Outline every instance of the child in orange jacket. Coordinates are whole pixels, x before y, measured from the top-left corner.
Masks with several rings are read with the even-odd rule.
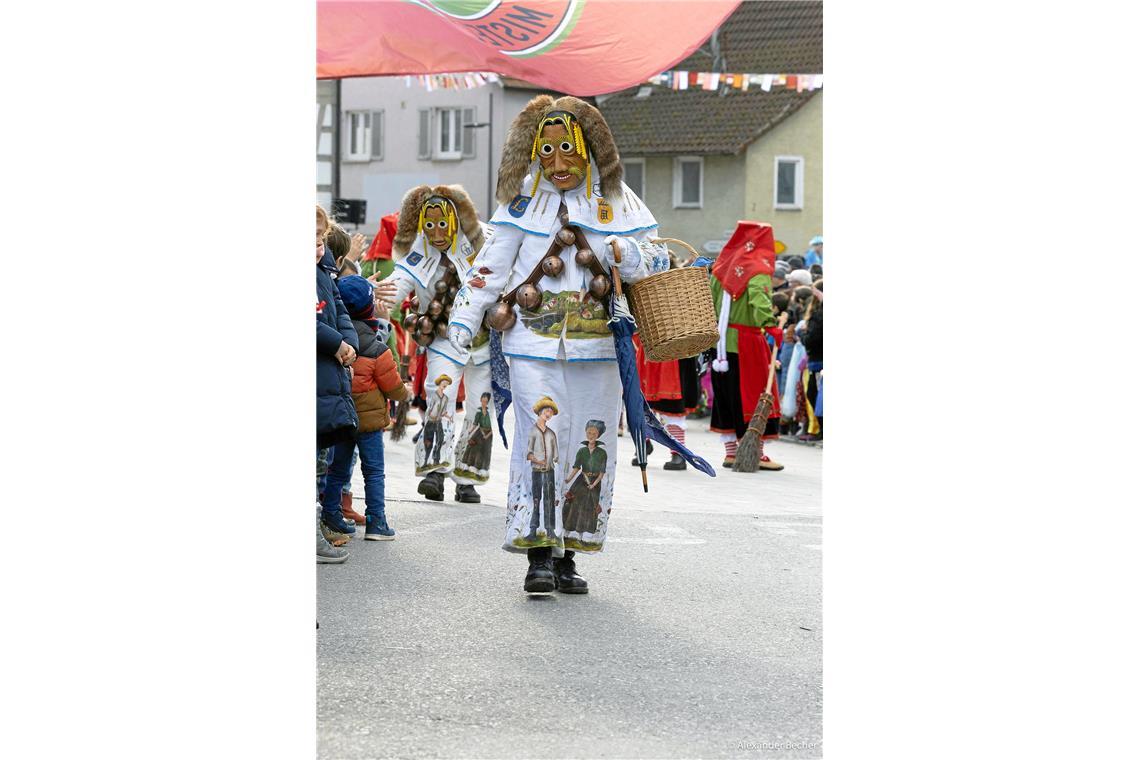
[[[338,279],[337,286],[359,338],[360,347],[353,365],[352,394],[359,422],[356,444],[359,453],[365,487],[366,540],[394,540],[395,532],[387,523],[384,499],[384,466],[383,433],[389,423],[388,400],[402,401],[409,397],[409,390],[401,380],[394,358],[386,342],[387,335],[376,316],[371,283],[356,274]],[[325,490],[325,510],[339,509],[340,487],[351,479],[352,447],[337,445],[329,470]]]

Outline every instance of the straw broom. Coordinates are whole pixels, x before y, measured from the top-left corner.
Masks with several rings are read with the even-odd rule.
[[[392,442],[397,442],[403,439],[406,434],[408,413],[410,408],[410,402],[407,400],[397,402],[393,419],[393,426],[390,431],[390,438]]]
[[[410,396],[406,400],[397,402],[389,439],[394,442],[398,442],[404,438],[406,433],[408,416],[412,400]],[[409,367],[414,350],[411,346],[411,335],[405,331],[403,349],[400,356],[400,370],[401,380],[405,382],[410,381]]]
[[[772,392],[776,360],[776,354],[774,345],[769,358],[769,368],[765,392],[761,395],[745,433],[739,444],[733,467],[734,472],[754,473],[759,469],[760,451],[759,443],[774,403]],[[779,327],[783,329],[787,316],[786,311],[780,318]]]

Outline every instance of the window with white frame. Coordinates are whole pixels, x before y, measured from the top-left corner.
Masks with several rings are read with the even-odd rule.
[[[673,208],[701,208],[703,204],[703,157],[676,157],[674,161],[673,180]]]
[[[436,129],[434,158],[441,159],[458,159],[462,158],[463,138],[463,129],[462,108],[442,108],[437,110],[435,115]]]
[[[803,206],[803,175],[804,159],[800,156],[776,156],[774,170],[774,194],[773,205],[774,209],[795,210],[801,210]]]
[[[344,115],[344,156],[346,160],[355,161],[379,160],[383,158],[383,111],[347,111]]]
[[[383,111],[373,111],[371,115],[371,160],[382,160],[384,156],[384,140],[385,124]]]
[[[345,158],[351,160],[368,160],[371,155],[371,113],[366,111],[347,111],[345,115]]]
[[[644,199],[645,171],[645,162],[643,158],[632,158],[623,160],[624,176],[624,182],[638,197]]]
[[[419,117],[417,158],[421,160],[453,160],[475,158],[475,129],[468,125],[476,125],[476,109],[473,107],[420,108],[418,112]]]

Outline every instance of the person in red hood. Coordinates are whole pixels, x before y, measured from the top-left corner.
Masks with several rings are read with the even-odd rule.
[[[782,336],[773,314],[771,299],[772,286],[771,277],[776,266],[772,225],[742,220],[714,264],[710,282],[714,304],[718,314],[720,338],[712,370],[714,397],[710,427],[711,431],[720,433],[725,447],[724,468],[734,465],[738,441],[744,434],[761,395],[765,391],[769,365],[779,348]],[[778,438],[779,412],[778,390],[773,383],[774,403],[760,443],[760,470],[783,470],[783,465],[776,463],[763,453],[763,441]]]

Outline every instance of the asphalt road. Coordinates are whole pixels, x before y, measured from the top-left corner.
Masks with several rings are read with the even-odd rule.
[[[595,556],[579,556],[578,570],[591,583],[588,595],[526,595],[521,588],[527,559],[500,550],[505,519],[506,454],[497,441],[491,485],[481,488],[485,503],[468,506],[449,501],[428,503],[416,494],[409,442],[387,442],[388,511],[398,538],[392,542],[351,541],[347,564],[318,566],[318,753],[320,758],[568,758],[822,757],[821,472],[823,449],[786,443],[768,444],[768,455],[788,466],[784,471],[741,474],[720,470],[715,480],[695,471],[663,472],[661,452],[650,457],[650,494],[643,495],[635,467],[619,473],[606,550]],[[724,451],[702,422],[690,421],[689,445],[718,466]],[[628,463],[634,450],[628,437],[619,439],[619,462]],[[358,471],[353,489],[363,512],[363,490]]]

